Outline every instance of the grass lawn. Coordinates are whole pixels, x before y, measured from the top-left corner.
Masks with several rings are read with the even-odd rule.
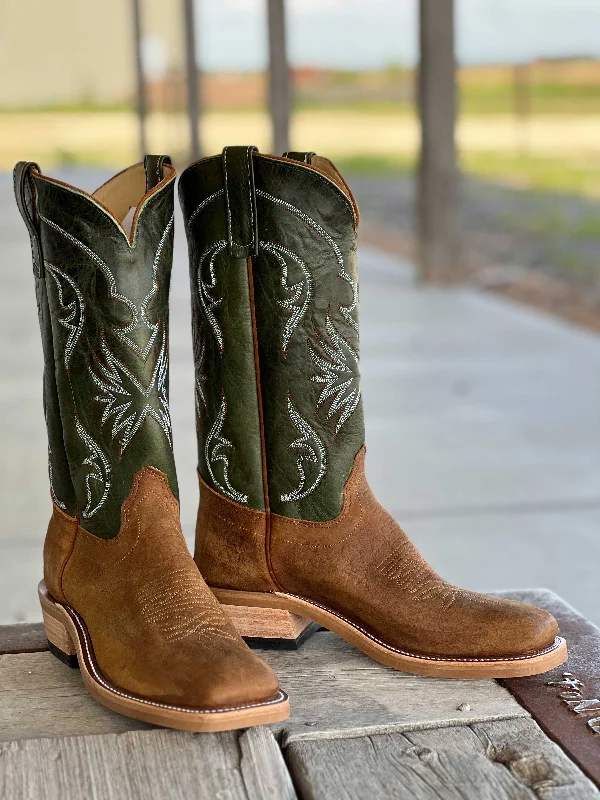
[[[575,155],[545,156],[488,151],[462,152],[460,159],[461,168],[465,173],[516,188],[546,192],[553,192],[583,197],[600,197],[600,156],[584,158]],[[336,164],[344,170],[360,174],[378,176],[409,173],[416,169],[416,156],[409,154],[393,156],[362,155],[339,158]]]

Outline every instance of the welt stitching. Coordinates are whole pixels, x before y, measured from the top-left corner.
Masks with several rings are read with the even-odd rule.
[[[379,639],[354,622],[333,610],[317,602],[289,592],[283,594],[319,608],[346,623],[363,634],[377,644],[388,650],[416,659],[428,661],[453,662],[461,663],[511,661],[526,661],[554,651],[566,641],[560,636],[555,637],[553,644],[539,651],[534,651],[522,656],[467,658],[428,656],[411,653],[394,647]]]
[[[112,693],[125,698],[145,705],[193,714],[215,714],[257,707],[269,706],[283,702],[287,699],[287,695],[280,690],[273,700],[218,709],[196,709],[171,705],[153,701],[123,692],[104,680],[96,665],[91,644],[88,640],[88,633],[81,618],[74,609],[68,606],[63,606],[73,621],[84,644],[89,666],[96,681],[106,689]]]

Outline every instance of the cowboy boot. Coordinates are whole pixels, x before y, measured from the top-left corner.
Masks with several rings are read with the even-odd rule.
[[[536,674],[562,663],[568,653],[552,616],[536,607],[461,590],[443,581],[423,559],[394,519],[376,502],[364,474],[364,429],[358,366],[358,298],[356,252],[357,207],[345,182],[330,161],[309,153],[288,154],[292,159],[259,155],[254,148],[233,147],[190,166],[181,176],[180,193],[188,238],[193,299],[200,493],[195,559],[206,580],[242,632],[250,609],[283,609],[324,625],[380,662],[408,672],[445,677],[503,677]]]
[[[168,296],[172,257],[174,170],[166,157],[151,157],[115,176],[92,195],[41,174],[37,164],[21,162],[15,167],[15,194],[30,236],[44,356],[44,401],[49,443],[49,469],[53,510],[44,546],[44,577],[39,592],[50,650],[65,662],[80,666],[86,687],[99,702],[120,713],[162,726],[197,731],[230,729],[284,719],[289,713],[287,700],[270,668],[251,652],[230,623],[199,574],[181,532],[168,403]],[[133,218],[130,234],[123,221]]]

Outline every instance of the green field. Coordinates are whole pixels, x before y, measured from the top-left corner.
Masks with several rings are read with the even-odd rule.
[[[547,156],[523,155],[490,151],[461,154],[460,161],[461,169],[468,174],[517,188],[537,191],[561,193],[587,197],[600,197],[600,153],[596,160],[565,156],[551,157]],[[404,174],[415,171],[417,165],[415,157],[410,155],[386,156],[357,155],[352,157],[339,159],[337,164],[345,171],[368,175],[385,175]]]

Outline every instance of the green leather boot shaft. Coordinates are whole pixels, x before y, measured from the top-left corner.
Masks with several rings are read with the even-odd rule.
[[[44,364],[42,396],[48,439],[48,472],[52,499],[60,509],[71,515],[75,515],[77,508],[77,501],[70,474],[63,436],[58,393],[55,374],[51,316],[48,301],[39,233],[35,220],[34,190],[31,175],[32,168],[38,169],[37,164],[21,162],[15,166],[14,175],[15,193],[19,209],[27,226],[31,242],[36,301],[42,342]]]
[[[200,472],[209,485],[232,498],[214,478],[215,469],[224,468],[239,479],[234,488],[250,507],[262,509],[261,421],[263,430],[269,509],[274,513],[300,519],[324,521],[334,518],[342,508],[344,487],[356,455],[365,441],[358,364],[358,308],[355,222],[352,202],[332,180],[307,165],[253,154],[251,182],[246,175],[246,189],[254,192],[259,255],[251,258],[252,272],[250,278],[243,262],[235,260],[224,247],[204,269],[211,284],[213,305],[210,311],[224,338],[235,342],[243,335],[243,371],[239,372],[240,348],[235,367],[232,359],[235,348],[213,349],[213,360],[203,362],[202,389],[219,398],[223,387],[223,376],[234,374],[235,391],[227,398],[227,415],[219,431],[225,442],[215,453],[207,445],[207,434],[212,430],[215,408],[207,409],[206,422],[199,422]],[[194,281],[203,253],[226,234],[228,210],[225,200],[224,159],[214,158],[195,163],[181,176],[180,191],[190,246],[195,327],[209,342],[216,332]],[[256,334],[252,347],[253,314],[246,301],[253,293]],[[246,425],[235,424],[236,406],[244,409]],[[257,382],[262,396],[262,421],[256,401]],[[237,310],[233,319],[226,310],[232,306]],[[255,369],[254,342],[258,351],[258,363]],[[230,283],[233,272],[238,276],[235,287]]]
[[[249,277],[248,252],[241,248],[252,246],[252,221],[246,218],[243,225],[233,229],[230,222],[239,222],[228,216],[224,175],[221,158],[204,160],[200,180],[188,169],[183,175],[179,187],[189,248],[196,397],[196,418],[198,441],[198,468],[204,480],[213,488],[231,499],[256,509],[265,510],[262,455]],[[252,205],[245,195],[243,208],[252,214]],[[231,199],[235,202],[235,192],[229,186]]]
[[[39,230],[44,268],[37,295],[43,299],[41,318],[47,375],[54,374],[54,392],[46,391],[47,420],[51,451],[51,477],[56,503],[78,518],[87,530],[106,539],[117,534],[121,521],[121,504],[130,492],[134,474],[147,464],[167,473],[173,492],[178,495],[168,405],[168,298],[172,258],[174,177],[145,198],[139,211],[132,245],[116,219],[91,196],[32,172],[36,220]],[[162,170],[162,161],[151,160],[145,167]],[[155,186],[158,178],[151,175],[146,186]],[[61,438],[63,447],[53,447],[53,440]]]

